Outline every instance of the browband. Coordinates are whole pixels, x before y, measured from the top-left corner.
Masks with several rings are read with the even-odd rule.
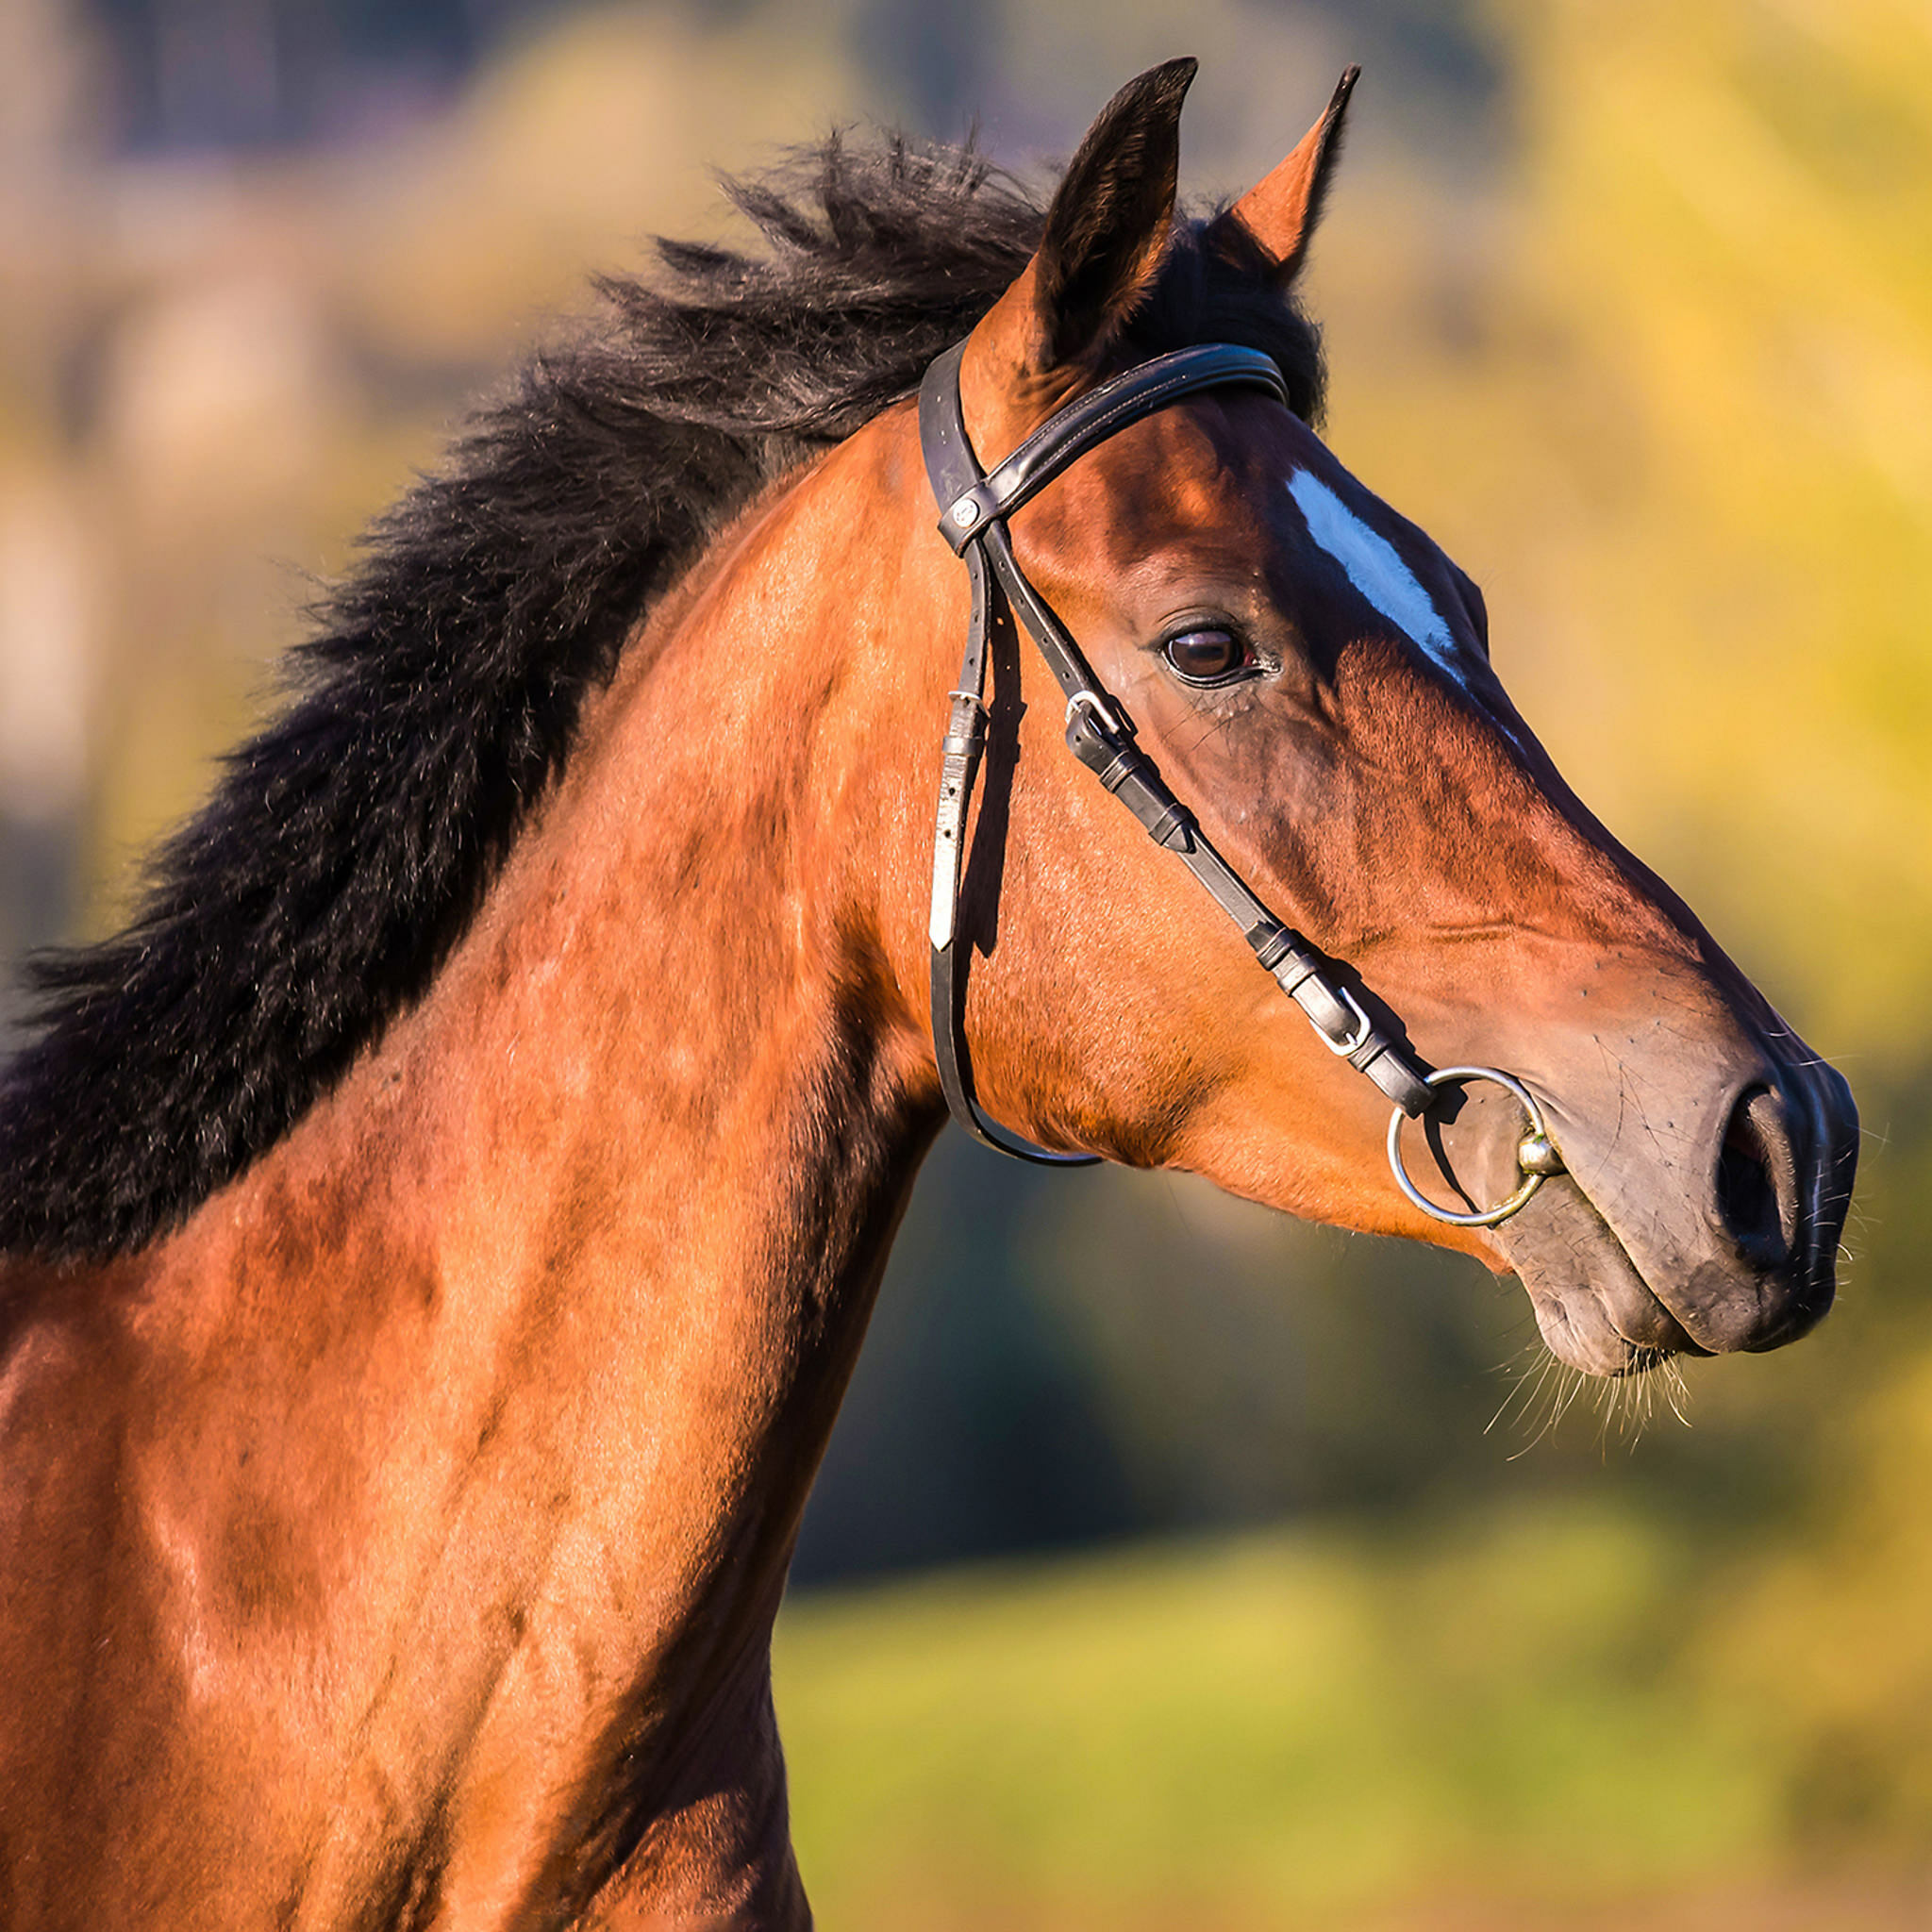
[[[1082,454],[1134,422],[1188,394],[1206,389],[1241,385],[1265,388],[1286,406],[1288,392],[1277,364],[1263,353],[1229,344],[1200,345],[1165,355],[1117,376],[1056,412],[989,475],[981,475],[965,430],[959,404],[958,370],[966,344],[961,342],[932,364],[921,394],[921,431],[928,475],[942,508],[940,529],[958,555],[988,520],[1010,515]]]

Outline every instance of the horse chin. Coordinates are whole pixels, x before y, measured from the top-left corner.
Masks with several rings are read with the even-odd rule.
[[[1592,1375],[1609,1378],[1642,1374],[1672,1354],[1707,1355],[1650,1287],[1606,1220],[1572,1180],[1561,1175],[1545,1184],[1528,1208],[1495,1231],[1498,1242],[1529,1296],[1543,1341],[1560,1361]]]

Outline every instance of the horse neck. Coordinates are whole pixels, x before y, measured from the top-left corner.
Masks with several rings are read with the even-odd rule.
[[[552,1856],[556,1815],[590,1820],[575,1870],[628,1868],[650,1895],[719,1896],[718,1863],[788,1871],[766,1648],[799,1515],[859,1342],[892,1229],[939,1119],[929,1049],[884,935],[915,935],[924,772],[913,699],[844,654],[887,635],[878,493],[903,468],[889,435],[862,440],[744,520],[632,650],[558,785],[430,994],[302,1127],[164,1250],[150,1325],[208,1391],[205,1433],[175,1421],[173,1442],[197,1441],[157,1476],[157,1509],[185,1522],[315,1498],[286,1574],[257,1575],[254,1592],[291,1597],[349,1689],[325,1740],[350,1765],[328,1802],[354,1811],[357,1777],[430,1807],[435,1778],[495,1792],[488,1840],[466,1840],[458,1801],[444,1894],[492,1888]],[[457,1768],[424,1728],[441,1712],[466,1728]],[[516,1805],[489,1781],[516,1763]]]

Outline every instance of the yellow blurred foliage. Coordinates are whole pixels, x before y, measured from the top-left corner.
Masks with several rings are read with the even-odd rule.
[[[1932,15],[1899,0],[1676,6],[1623,0],[1520,9],[1532,164],[1524,171],[1539,241],[1522,258],[1541,297],[1621,383],[1632,408],[1633,487],[1572,585],[1597,651],[1621,656],[1636,690],[1630,743],[1650,749],[1724,853],[1756,853],[1724,900],[1750,936],[1799,968],[1807,1029],[1827,1050],[1855,1056],[1881,1046],[1922,1053],[1932,972],[1932,658],[1925,615],[1932,599]]]

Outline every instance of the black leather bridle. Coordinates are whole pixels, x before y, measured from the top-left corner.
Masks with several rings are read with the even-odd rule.
[[[1091,1164],[1098,1157],[1052,1153],[1012,1135],[983,1113],[973,1095],[956,942],[967,814],[987,736],[986,677],[989,636],[999,596],[1017,612],[1064,692],[1068,746],[1161,846],[1179,857],[1242,932],[1259,962],[1301,1008],[1320,1038],[1395,1103],[1387,1138],[1391,1167],[1404,1193],[1427,1214],[1457,1225],[1492,1225],[1519,1210],[1549,1174],[1563,1171],[1537,1102],[1520,1081],[1492,1068],[1430,1069],[1371,1017],[1332,973],[1331,962],[1303,936],[1276,918],[1225,861],[1137,742],[1133,722],[1017,566],[1005,520],[1086,452],[1129,425],[1196,391],[1240,387],[1260,389],[1286,405],[1287,391],[1277,365],[1263,353],[1229,344],[1199,345],[1160,356],[1102,385],[1057,411],[991,473],[981,471],[965,428],[959,391],[961,342],[929,367],[920,394],[919,422],[925,467],[941,513],[939,528],[968,569],[972,602],[968,641],[945,737],[937,819],[930,928],[932,1021],[941,1085],[951,1112],[979,1141],[1020,1159],[1058,1166]],[[1517,1152],[1523,1185],[1495,1208],[1461,1214],[1438,1207],[1417,1190],[1403,1167],[1398,1138],[1403,1122],[1427,1113],[1442,1088],[1493,1080],[1513,1093],[1528,1115],[1529,1129]]]

